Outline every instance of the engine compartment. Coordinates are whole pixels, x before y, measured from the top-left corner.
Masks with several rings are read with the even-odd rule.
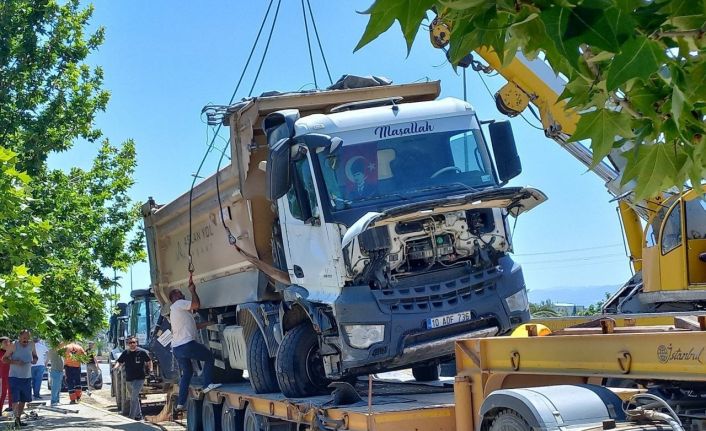
[[[447,213],[428,215],[369,228],[361,233],[348,264],[350,281],[355,284],[367,284],[372,288],[385,288],[394,280],[440,268],[464,264],[479,270],[495,266],[499,258],[512,249],[506,222],[507,210],[489,207],[487,209],[451,211]]]

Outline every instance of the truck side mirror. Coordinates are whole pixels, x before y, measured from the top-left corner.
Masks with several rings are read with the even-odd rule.
[[[268,200],[275,201],[286,194],[290,187],[290,174],[289,170],[290,164],[290,138],[282,138],[269,148],[268,161],[266,165],[266,171],[267,183],[266,196]]]
[[[494,156],[496,163],[500,181],[504,183],[517,176],[521,173],[522,169],[521,162],[517,150],[511,126],[509,121],[500,121],[489,124],[489,130],[492,143]]]

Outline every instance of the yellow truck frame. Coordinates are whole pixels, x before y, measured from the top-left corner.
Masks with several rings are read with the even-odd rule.
[[[571,409],[564,406],[575,396],[579,409],[588,411],[595,407],[582,404],[581,394],[589,389],[593,393],[611,393],[616,400],[626,402],[663,384],[699,394],[687,402],[676,399],[665,399],[682,417],[684,430],[706,431],[706,398],[703,394],[706,383],[706,316],[682,316],[672,318],[671,324],[646,326],[617,326],[612,319],[602,319],[596,328],[568,328],[540,337],[537,325],[524,325],[515,336],[461,340],[456,343],[457,374],[453,382],[453,392],[421,391],[415,383],[397,383],[392,394],[377,394],[369,378],[367,395],[353,405],[335,405],[336,394],[290,401],[279,394],[255,395],[247,383],[225,385],[206,394],[192,386],[188,408],[188,429],[195,430],[251,431],[277,429],[283,431],[313,430],[388,431],[451,431],[552,429],[537,421],[529,404],[523,404],[523,395],[530,393],[542,397],[542,403],[554,402],[552,415],[565,425],[577,429],[625,429],[638,425],[643,430],[669,429],[670,423],[654,405],[633,409],[627,420],[586,417],[570,423]],[[514,423],[495,424],[501,416],[522,420]],[[635,315],[632,321],[650,322],[651,317]],[[365,382],[358,381],[358,392],[365,392]],[[612,383],[622,387],[607,388]]]

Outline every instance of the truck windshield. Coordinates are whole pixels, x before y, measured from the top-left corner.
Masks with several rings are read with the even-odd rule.
[[[488,155],[479,130],[460,130],[392,138],[375,141],[344,145],[333,154],[319,155],[318,159],[333,210],[337,210],[364,205],[367,201],[376,200],[407,198],[441,189],[457,188],[459,192],[484,188],[495,184]]]

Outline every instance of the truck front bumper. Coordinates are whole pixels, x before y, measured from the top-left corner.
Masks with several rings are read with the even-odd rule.
[[[385,290],[372,289],[368,286],[350,286],[345,288],[334,304],[335,314],[341,336],[341,362],[343,374],[357,374],[396,369],[448,359],[453,355],[455,341],[464,338],[483,337],[506,333],[516,326],[529,320],[525,286],[521,268],[508,257],[503,257],[496,268],[474,272],[468,267],[451,268],[406,278]],[[364,348],[351,342],[346,330],[351,325],[384,325],[384,338]],[[428,320],[470,311],[470,320],[434,328],[430,327]]]

